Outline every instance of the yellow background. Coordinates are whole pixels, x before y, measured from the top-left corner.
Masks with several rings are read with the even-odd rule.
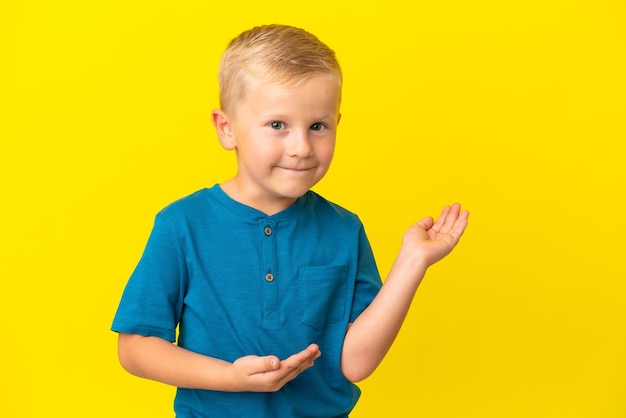
[[[170,417],[173,388],[127,375],[116,362],[116,336],[108,330],[123,288],[142,251],[156,211],[174,199],[228,178],[234,171],[234,156],[220,149],[209,121],[210,110],[217,105],[216,74],[218,59],[228,40],[251,25],[274,22],[296,25],[312,31],[337,51],[345,73],[343,116],[334,166],[316,190],[362,216],[383,274],[388,271],[406,226],[457,199],[472,211],[471,222],[458,250],[428,273],[395,346],[376,373],[361,385],[364,393],[352,417],[626,417],[626,273],[624,251],[625,222],[626,6],[621,0],[437,1],[316,2],[270,1],[157,1],[1,0],[0,5],[0,76],[1,280],[0,417]]]

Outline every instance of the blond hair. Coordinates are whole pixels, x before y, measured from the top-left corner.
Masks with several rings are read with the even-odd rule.
[[[221,109],[227,112],[232,109],[236,101],[242,99],[245,94],[246,77],[251,77],[265,82],[291,86],[296,86],[312,76],[327,74],[335,77],[340,87],[342,82],[342,73],[334,51],[312,34],[302,29],[290,26],[273,24],[255,27],[242,33],[231,41],[222,56],[218,73]]]

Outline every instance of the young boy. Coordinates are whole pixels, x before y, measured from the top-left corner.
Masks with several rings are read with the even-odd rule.
[[[235,177],[223,183],[197,192],[168,206],[158,214],[144,253],[126,287],[111,329],[119,333],[119,359],[129,373],[179,387],[174,404],[177,417],[348,417],[361,391],[353,384],[369,376],[385,356],[398,332],[416,291],[428,267],[448,254],[455,247],[467,224],[468,214],[457,204],[445,208],[436,222],[429,217],[411,226],[404,235],[402,247],[383,286],[368,241],[358,217],[309,190],[326,174],[332,159],[340,113],[342,74],[333,51],[305,30],[281,25],[256,27],[233,39],[222,57],[219,75],[221,108],[211,115],[221,146],[236,153],[238,168]]]

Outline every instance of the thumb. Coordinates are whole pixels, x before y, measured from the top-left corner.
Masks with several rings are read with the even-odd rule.
[[[434,226],[434,219],[431,217],[427,217],[417,222],[417,225],[427,231]]]
[[[275,370],[279,368],[280,366],[280,360],[275,356],[266,356],[260,358],[263,360],[264,368],[261,372],[266,372]]]
[[[235,365],[246,374],[251,375],[253,374],[269,372],[277,369],[280,367],[280,363],[279,359],[275,356],[264,356],[248,355],[250,356],[245,356],[235,361],[234,364]]]

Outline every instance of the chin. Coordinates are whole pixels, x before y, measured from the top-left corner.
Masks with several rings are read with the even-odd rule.
[[[303,196],[308,190],[308,189],[300,192],[296,192],[284,193],[280,195],[282,198],[286,199],[295,200]]]
[[[297,199],[304,195],[311,188],[309,187],[299,187],[297,188],[292,188],[287,190],[283,190],[279,193],[276,194],[286,199]]]

